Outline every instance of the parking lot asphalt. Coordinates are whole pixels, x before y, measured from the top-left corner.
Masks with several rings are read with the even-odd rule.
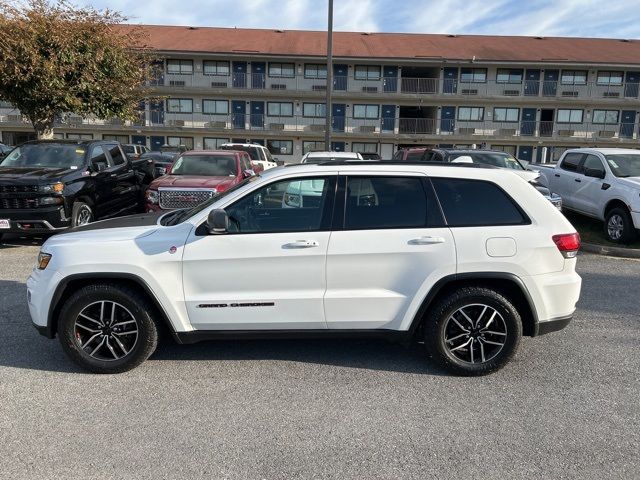
[[[38,253],[37,242],[14,240],[18,247],[0,247],[0,479],[56,479],[95,478],[188,479],[399,478],[534,478],[637,479],[640,466],[640,307],[640,262],[582,254],[577,267],[584,280],[582,297],[574,321],[563,331],[523,341],[517,357],[506,368],[486,378],[451,377],[428,362],[420,350],[373,340],[289,341],[223,341],[181,346],[165,341],[151,359],[132,372],[108,377],[83,373],[64,356],[58,342],[40,337],[31,325],[25,298],[25,281]]]

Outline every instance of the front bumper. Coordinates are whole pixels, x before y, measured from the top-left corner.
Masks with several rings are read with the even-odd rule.
[[[58,230],[64,229],[70,227],[71,219],[67,216],[63,205],[49,208],[39,208],[19,210],[0,210],[0,219],[5,219],[9,220],[10,228],[0,229],[0,233],[15,233],[24,234],[31,233],[35,234],[42,233],[53,233]]]
[[[35,267],[26,282],[27,290],[27,301],[32,323],[39,333],[49,338],[55,337],[53,323],[49,321],[49,309],[56,289],[62,277],[54,270],[49,270],[49,266],[46,270],[39,270]]]

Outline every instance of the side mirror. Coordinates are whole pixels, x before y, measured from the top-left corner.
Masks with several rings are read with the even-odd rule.
[[[254,170],[251,170],[247,169],[249,170],[244,170],[242,175],[244,179],[251,177],[255,175],[255,174]]]
[[[460,156],[454,159],[451,163],[464,163],[466,164],[473,163],[473,161],[472,157],[465,155],[461,156]]]
[[[522,166],[527,170],[531,162],[527,160],[518,160]]]
[[[604,179],[606,175],[604,170],[598,169],[589,168],[585,168],[584,173],[585,176],[595,178]]]
[[[213,235],[222,234],[228,234],[229,220],[228,216],[225,210],[221,209],[215,209],[209,212],[207,220],[207,225],[209,233]]]
[[[93,162],[91,166],[91,170],[96,173],[102,172],[108,168],[108,165],[104,162]]]

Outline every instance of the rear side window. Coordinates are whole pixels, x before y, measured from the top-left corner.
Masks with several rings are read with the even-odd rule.
[[[578,171],[578,167],[582,158],[583,154],[579,153],[567,153],[561,164],[561,168],[568,171],[574,171],[572,172]]]
[[[354,229],[421,228],[427,226],[427,199],[422,181],[419,177],[384,177],[373,176],[369,177],[349,177],[347,183],[345,217],[344,229]]]
[[[525,215],[517,206],[513,200],[498,186],[490,182],[474,180],[441,178],[431,178],[444,213],[447,224],[451,227],[517,225],[531,223]]]
[[[423,152],[421,151],[408,152],[406,160],[409,161],[415,162],[416,161],[421,161],[423,156]]]

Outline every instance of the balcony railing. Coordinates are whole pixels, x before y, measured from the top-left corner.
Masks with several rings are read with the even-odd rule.
[[[640,83],[600,84],[594,82],[582,84],[568,84],[558,81],[536,80],[527,80],[517,83],[506,83],[490,80],[483,82],[464,82],[457,79],[391,77],[381,77],[377,79],[365,80],[351,76],[334,76],[333,81],[333,91],[382,96],[387,95],[434,95],[468,97],[524,97],[613,99],[622,98],[639,98]],[[310,78],[303,75],[285,76],[272,76],[261,73],[246,74],[238,73],[227,75],[207,75],[200,73],[192,74],[166,74],[148,83],[159,90],[175,92],[184,89],[193,89],[214,92],[229,90],[250,90],[274,92],[325,92],[327,87],[325,78]]]

